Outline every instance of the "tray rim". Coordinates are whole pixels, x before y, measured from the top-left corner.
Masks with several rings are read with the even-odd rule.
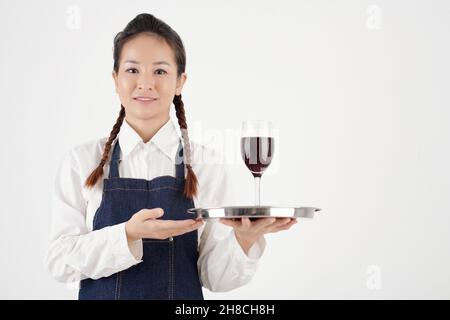
[[[308,207],[304,206],[300,207],[278,206],[256,206],[247,205],[243,206],[234,206],[212,207],[200,207],[192,208],[188,209],[188,213],[195,214],[203,219],[234,218],[246,217],[251,218],[283,217],[296,218],[313,218],[314,213],[318,212],[322,210],[321,208],[313,207]],[[268,215],[263,213],[259,214],[255,213],[235,215],[231,214],[229,215],[225,215],[227,209],[229,210],[238,209],[247,210],[258,209],[269,210],[273,209],[292,210],[292,214],[286,214]],[[223,211],[223,215],[219,215],[213,214],[213,216],[209,216],[211,211]],[[306,212],[303,214],[299,213],[301,212]]]
[[[313,208],[317,210],[315,211],[320,211],[323,209],[311,206],[303,206],[299,207],[287,206],[270,206],[266,205],[258,206],[246,205],[242,205],[244,206],[232,206],[212,207],[196,207],[188,209],[189,210],[193,210],[204,209],[202,210],[217,209],[236,208],[281,208],[292,209],[309,208]]]

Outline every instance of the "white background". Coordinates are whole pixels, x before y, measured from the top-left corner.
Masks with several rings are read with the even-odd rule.
[[[274,163],[262,180],[262,200],[269,205],[318,206],[324,210],[312,220],[301,220],[291,231],[267,236],[268,245],[255,277],[248,285],[228,293],[204,292],[207,299],[248,299],[357,298],[361,299],[450,298],[450,138],[450,49],[449,45],[450,5],[448,1],[363,1],[280,1],[96,1],[0,1],[0,40],[1,144],[0,299],[71,299],[77,296],[76,290],[51,278],[43,263],[50,230],[51,192],[57,167],[63,154],[76,145],[108,135],[118,114],[119,104],[111,78],[113,36],[138,14],[146,11],[163,20],[179,33],[186,46],[188,79],[183,94],[188,121],[195,141],[217,143],[209,135],[216,130],[223,135],[231,131],[239,133],[240,121],[250,119],[271,119],[279,126]],[[236,162],[232,177],[240,194],[235,203],[250,204],[253,200],[253,179],[242,162]],[[79,9],[79,24],[72,18]]]

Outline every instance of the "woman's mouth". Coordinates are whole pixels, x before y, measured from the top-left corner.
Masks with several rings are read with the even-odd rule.
[[[158,99],[150,97],[134,97],[133,99],[138,102],[144,104],[150,104]]]

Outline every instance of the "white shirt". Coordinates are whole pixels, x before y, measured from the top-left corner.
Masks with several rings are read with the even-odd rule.
[[[57,171],[53,192],[51,242],[46,257],[46,265],[55,279],[62,282],[75,282],[86,278],[99,279],[129,268],[141,262],[143,256],[142,239],[128,245],[125,230],[125,222],[93,231],[93,218],[102,200],[103,179],[108,177],[110,157],[104,167],[104,175],[92,189],[84,188],[84,181],[99,164],[107,137],[72,148],[63,158]],[[228,291],[248,283],[254,274],[266,244],[263,236],[250,248],[247,256],[238,243],[232,228],[224,225],[216,220],[207,220],[198,231],[198,248],[199,252],[198,267],[199,275],[202,285],[212,291]],[[168,175],[175,176],[175,155],[181,139],[171,118],[146,144],[124,118],[118,137],[121,149],[119,176],[125,178],[137,178],[150,180],[158,176]],[[194,198],[195,207],[214,207],[227,205],[226,200],[230,199],[232,190],[225,166],[217,162],[212,164],[211,159],[217,159],[218,154],[213,150],[191,142],[193,162],[192,167],[197,177],[199,185],[198,197]]]

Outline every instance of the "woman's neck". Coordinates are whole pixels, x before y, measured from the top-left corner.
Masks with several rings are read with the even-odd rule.
[[[125,121],[135,130],[142,139],[144,143],[146,143],[151,140],[151,139],[159,130],[162,126],[164,126],[170,118],[170,115],[166,115],[160,119],[143,120],[141,119],[129,119],[125,116]]]

